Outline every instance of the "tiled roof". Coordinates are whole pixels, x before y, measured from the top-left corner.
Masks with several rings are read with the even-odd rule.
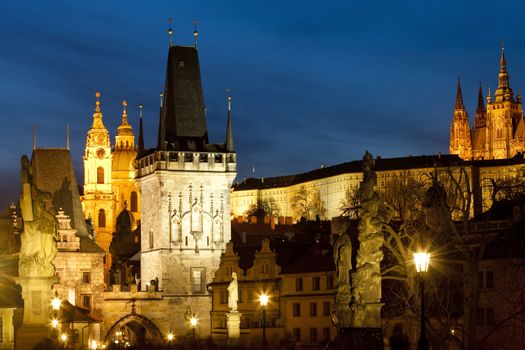
[[[37,148],[33,152],[31,163],[34,168],[34,178],[36,186],[42,191],[51,193],[53,197],[52,201],[55,209],[62,208],[66,215],[70,215],[72,227],[77,230],[77,234],[80,238],[80,248],[82,252],[102,252],[101,248],[99,247],[89,238],[80,200],[76,178],[68,149],[51,149]]]
[[[167,66],[163,107],[161,111],[157,149],[192,150],[191,143],[195,143],[194,150],[203,150],[204,145],[208,143],[208,137],[205,114],[198,54],[196,47],[173,46],[169,49]]]

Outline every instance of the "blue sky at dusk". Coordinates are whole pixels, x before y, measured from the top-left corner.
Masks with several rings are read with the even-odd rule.
[[[32,151],[32,125],[36,126],[38,147],[65,147],[66,124],[70,125],[71,151],[79,182],[83,179],[82,156],[86,133],[91,125],[96,91],[100,91],[105,124],[113,138],[121,118],[121,100],[127,99],[129,118],[137,135],[139,97],[144,103],[145,147],[154,147],[156,140],[160,90],[163,85],[168,46],[167,19],[173,17],[174,44],[192,45],[193,18],[199,21],[199,51],[210,142],[224,143],[226,122],[226,88],[231,88],[235,147],[238,154],[238,181],[250,176],[265,177],[297,173],[361,158],[365,149],[383,157],[446,153],[458,75],[462,80],[463,96],[472,122],[474,116],[479,81],[485,93],[496,88],[501,42],[504,41],[511,86],[515,92],[525,87],[525,32],[522,25],[525,2],[510,1],[499,7],[495,1],[193,1],[2,1],[0,13],[0,116],[2,123],[0,146],[2,150],[0,200],[2,206],[17,199],[19,192],[19,157]]]

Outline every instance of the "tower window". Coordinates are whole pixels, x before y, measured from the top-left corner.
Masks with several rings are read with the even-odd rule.
[[[98,215],[98,221],[99,227],[106,227],[106,217],[104,209],[100,209]]]
[[[134,191],[131,192],[130,201],[130,210],[133,212],[137,212],[138,207],[137,202],[137,193]]]
[[[97,170],[97,184],[103,184],[104,182],[104,168],[102,167],[98,167]]]
[[[502,134],[502,129],[498,129],[497,132],[497,138],[502,138],[503,137]]]

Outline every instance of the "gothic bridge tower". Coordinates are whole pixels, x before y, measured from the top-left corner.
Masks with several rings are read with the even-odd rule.
[[[158,280],[158,288],[167,296],[173,296],[173,302],[169,302],[169,311],[174,327],[184,327],[184,313],[190,308],[199,318],[203,334],[209,334],[211,303],[211,296],[206,287],[219,267],[220,257],[231,237],[230,216],[230,189],[236,174],[236,154],[233,148],[233,138],[231,124],[230,97],[228,101],[228,118],[225,142],[220,144],[209,143],[197,47],[193,46],[169,46],[165,86],[161,104],[157,148],[148,150],[138,150],[139,156],[136,166],[136,178],[141,194],[141,283],[143,291],[149,281]],[[183,335],[185,328],[173,329]]]

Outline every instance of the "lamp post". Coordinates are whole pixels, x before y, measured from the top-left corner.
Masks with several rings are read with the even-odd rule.
[[[269,299],[268,295],[264,293],[260,295],[259,299],[262,310],[262,328],[263,344],[263,348],[267,348],[266,331],[266,325],[265,321],[266,315],[265,317],[266,311],[266,307],[268,303]]]
[[[419,282],[421,298],[421,306],[420,335],[418,343],[418,350],[429,350],[429,343],[426,337],[425,326],[425,313],[424,290],[424,282],[423,273],[427,272],[429,264],[430,258],[430,254],[426,252],[419,252],[414,254],[414,259],[416,270],[419,274]]]
[[[192,327],[192,335],[194,340],[196,339],[195,330],[196,326],[198,322],[198,319],[193,315],[190,320],[190,324]]]

